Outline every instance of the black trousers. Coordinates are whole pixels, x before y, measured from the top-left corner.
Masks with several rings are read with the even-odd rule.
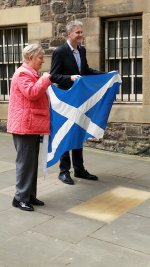
[[[39,148],[40,140],[40,136],[38,135],[23,135],[13,134],[13,138],[15,147],[17,152],[16,163],[16,192],[15,196],[16,200],[24,202],[29,202],[31,197],[36,197],[37,189],[37,184],[38,164]]]
[[[78,170],[82,170],[84,169],[83,162],[83,150],[82,148],[80,149],[76,149],[72,150],[72,161],[73,167],[76,172],[76,170],[80,171]],[[69,151],[66,152],[61,156],[60,161],[60,166],[59,164],[60,169],[60,173],[62,173],[70,170],[71,166],[71,160]]]

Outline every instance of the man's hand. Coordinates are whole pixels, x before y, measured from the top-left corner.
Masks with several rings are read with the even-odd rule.
[[[73,81],[73,82],[77,79],[81,77],[81,75],[72,75],[71,77],[71,81]]]

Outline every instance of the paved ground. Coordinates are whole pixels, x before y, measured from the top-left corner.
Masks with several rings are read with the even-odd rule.
[[[49,170],[49,175],[45,178],[42,177],[42,171],[41,167],[39,168],[38,191],[38,195],[40,199],[45,201],[46,205],[41,208],[36,208],[34,212],[26,212],[12,207],[11,204],[15,189],[15,152],[12,141],[11,136],[4,134],[0,134],[0,267],[66,267],[64,266],[76,267],[150,267],[150,159],[131,156],[123,155],[85,148],[84,152],[85,164],[88,170],[99,176],[99,181],[93,182],[75,178],[75,186],[65,185],[57,179],[58,173],[58,166],[56,165]]]

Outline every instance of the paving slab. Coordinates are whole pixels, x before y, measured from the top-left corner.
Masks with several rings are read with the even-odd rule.
[[[147,191],[150,186],[150,170],[149,173],[144,175],[144,174],[141,173],[141,176],[136,177],[138,176],[136,176],[129,181],[129,183],[131,183],[135,185],[138,185],[142,187],[147,187]]]
[[[105,224],[104,222],[100,222],[95,220],[88,220],[87,218],[80,216],[75,216],[72,214],[68,213],[64,214],[65,215],[55,217],[53,220],[50,220],[44,223],[43,223],[36,227],[34,227],[34,231],[38,232],[45,235],[60,239],[61,240],[67,241],[71,243],[77,243],[89,235],[94,232]]]
[[[15,164],[13,163],[8,162],[4,161],[0,161],[0,172],[5,172],[6,171],[15,169]]]
[[[90,236],[110,243],[119,245],[123,247],[145,253],[146,254],[150,254],[150,237],[149,239],[150,233],[150,218],[144,217],[139,215],[127,213],[121,217],[117,220],[98,230],[94,233],[90,235]]]
[[[150,199],[146,201],[137,207],[132,210],[132,213],[138,215],[145,217],[146,217],[150,218]]]
[[[150,193],[142,190],[132,189],[127,187],[117,186],[117,187],[102,194],[100,194],[87,201],[76,206],[70,209],[69,212],[89,218],[93,219],[110,223],[111,222],[134,207],[138,206],[139,205],[145,201],[150,198]]]
[[[9,196],[5,196],[7,195],[0,194],[0,212],[5,211],[11,208],[12,208],[12,198]]]
[[[4,241],[6,241],[10,239],[19,234],[20,235],[22,235],[23,232],[33,227],[49,220],[53,219],[53,217],[49,215],[50,216],[42,214],[42,216],[41,217],[40,213],[34,212],[25,212],[19,209],[13,208],[13,207],[9,209],[1,212],[0,213],[0,241],[1,239],[0,245],[2,246]]]
[[[65,192],[66,192],[66,196],[69,197],[80,200],[81,201],[85,201],[94,196],[104,192],[108,190],[112,186],[109,184],[107,184],[101,181],[101,179],[98,180],[100,181],[87,181],[83,179],[79,179],[75,178],[74,177],[75,185],[71,186],[71,189],[70,186],[66,185]]]
[[[132,250],[106,242],[88,237],[87,237],[78,244],[71,249],[67,250],[60,256],[54,260],[52,261],[52,265],[50,266],[57,267],[67,267],[65,266],[76,267],[80,266],[89,267],[125,267],[149,267],[150,261],[150,255],[148,255]]]
[[[16,178],[16,172],[14,168],[13,170],[9,170],[2,172],[0,172],[0,190],[4,188],[9,187],[11,185],[15,185],[16,181],[15,176]]]
[[[3,267],[7,266],[8,267],[39,267],[54,266],[50,264],[53,260],[59,256],[71,246],[66,242],[56,239],[48,237],[39,233],[32,232],[31,230],[27,230],[29,231],[25,231],[22,235],[15,236],[12,238],[3,243],[3,247],[1,247],[0,252],[0,266]]]

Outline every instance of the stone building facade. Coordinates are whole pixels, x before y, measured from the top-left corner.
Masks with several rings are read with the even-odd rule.
[[[54,49],[65,41],[65,26],[67,21],[75,19],[79,19],[83,21],[85,32],[85,37],[84,44],[87,50],[87,57],[90,66],[96,69],[101,69],[106,71],[110,70],[109,66],[113,60],[123,74],[127,63],[131,63],[131,67],[136,74],[130,73],[124,75],[123,80],[131,78],[130,90],[132,90],[132,82],[137,81],[137,91],[133,88],[132,96],[128,93],[124,93],[125,98],[128,94],[128,98],[123,102],[123,93],[119,100],[114,103],[109,119],[109,122],[103,140],[94,140],[87,144],[94,147],[126,153],[137,154],[145,154],[150,155],[150,88],[149,90],[150,78],[149,72],[150,66],[150,4],[149,0],[142,1],[142,0],[77,0],[0,0],[0,29],[18,26],[27,28],[28,43],[41,43],[46,53],[43,71],[49,71],[52,53]],[[1,129],[4,129],[7,116],[8,101],[0,100],[0,115]],[[132,57],[129,57],[129,50],[133,49],[131,42],[137,47]],[[106,54],[109,45],[114,50],[114,42],[116,51],[113,56],[111,52]],[[114,27],[115,35],[108,30]],[[118,51],[120,45],[120,56],[115,56]],[[127,52],[127,48],[124,44],[131,45]],[[134,101],[129,97],[135,96]],[[127,58],[123,53],[128,53]],[[142,30],[142,35],[140,32],[140,26]],[[141,84],[141,90],[139,84]]]

